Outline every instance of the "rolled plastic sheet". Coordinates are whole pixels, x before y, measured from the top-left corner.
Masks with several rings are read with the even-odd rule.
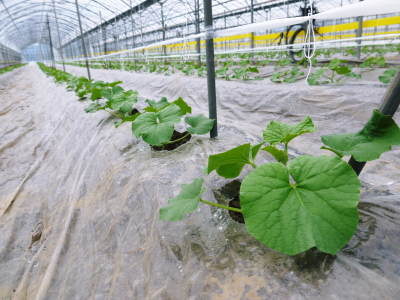
[[[240,26],[224,30],[219,30],[214,32],[214,36],[216,37],[246,33],[269,30],[267,29],[281,28],[292,25],[300,24],[305,22],[310,19],[307,17],[293,17],[291,18],[287,18],[277,19],[261,22]]]
[[[317,20],[335,19],[342,18],[349,18],[363,16],[367,16],[383,14],[387,14],[396,13],[400,12],[400,1],[396,0],[367,0],[362,2],[358,2],[344,6],[336,8],[314,15],[313,18]]]

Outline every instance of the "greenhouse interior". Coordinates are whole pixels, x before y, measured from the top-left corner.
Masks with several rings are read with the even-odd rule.
[[[225,300],[314,299],[333,300],[400,299],[400,112],[400,28],[400,0],[12,0],[0,0],[0,300],[46,299]]]

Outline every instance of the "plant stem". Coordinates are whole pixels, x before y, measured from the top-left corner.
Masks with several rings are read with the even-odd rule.
[[[200,198],[200,202],[207,204],[211,206],[228,210],[239,213],[242,213],[242,211],[241,209],[227,206],[212,202],[201,199]]]
[[[327,150],[332,152],[336,154],[339,158],[343,158],[343,154],[341,153],[340,152],[328,147],[323,146],[319,149]]]
[[[190,135],[189,131],[188,133],[187,133],[183,136],[175,140],[167,142],[166,144],[170,144],[180,141],[184,139]]]
[[[286,163],[285,161],[284,165],[287,165],[288,159],[289,161],[288,148],[288,143],[285,143],[284,145],[284,149],[286,156]]]
[[[118,118],[122,119],[120,115],[115,112],[110,110],[104,109],[105,110],[113,116],[117,118]]]
[[[334,83],[335,71],[331,70],[332,74],[331,72],[331,76],[329,80],[330,80],[330,83]]]
[[[254,163],[250,161],[249,162],[249,163],[253,168],[257,168],[257,165]]]

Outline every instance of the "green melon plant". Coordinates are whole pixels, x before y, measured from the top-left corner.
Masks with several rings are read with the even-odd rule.
[[[15,65],[11,65],[6,67],[0,68],[0,75],[11,71],[18,68],[25,66],[27,64],[13,64]]]
[[[318,69],[309,75],[308,80],[309,85],[315,85],[328,84],[337,83],[341,81],[344,77],[357,78],[361,78],[361,75],[354,72],[353,71],[351,66],[345,64],[345,61],[336,58],[331,60],[327,66],[323,68]]]
[[[398,71],[398,69],[391,68],[384,71],[383,74],[378,77],[379,81],[385,84],[389,84],[393,79],[396,75]]]
[[[299,67],[295,66],[290,69],[281,71],[278,71],[272,74],[271,79],[272,82],[277,83],[293,83],[303,78],[304,78],[305,72],[301,71]]]
[[[168,205],[160,209],[160,220],[179,221],[195,210],[202,203],[242,214],[249,233],[261,242],[274,250],[293,256],[314,247],[325,253],[334,254],[346,245],[356,231],[359,218],[357,206],[360,199],[360,181],[351,166],[341,158],[345,155],[352,155],[358,161],[377,159],[382,153],[391,149],[392,145],[400,145],[400,130],[391,117],[383,115],[378,111],[374,111],[370,120],[363,129],[354,134],[343,134],[324,136],[321,140],[327,145],[323,149],[330,150],[337,155],[331,156],[324,155],[320,156],[303,155],[290,159],[288,152],[288,144],[298,136],[315,131],[315,127],[309,116],[295,126],[275,121],[270,121],[263,132],[263,141],[257,145],[244,144],[225,152],[208,156],[207,174],[214,172],[225,178],[235,178],[240,175],[245,166],[250,165],[253,169],[243,178],[240,189],[240,207],[232,207],[203,199],[202,195],[205,191],[203,178],[194,179],[190,184],[184,184],[180,193],[175,197],[168,200]],[[277,161],[256,165],[256,158],[260,150],[268,153]]]
[[[185,116],[192,113],[192,109],[181,97],[170,103],[166,98],[162,98],[160,101],[148,100],[146,101],[148,105],[144,110],[146,110],[132,122],[132,131],[134,135],[152,146],[165,146],[171,144],[177,143],[188,138],[193,134],[207,134],[214,127],[214,120],[208,118],[200,114],[187,116]],[[186,131],[179,134],[175,129],[175,125],[180,124],[183,118],[186,125]],[[178,138],[173,139],[174,133]]]
[[[93,113],[104,109],[118,119],[115,123],[116,128],[125,122],[133,122],[141,113],[133,107],[138,101],[138,92],[131,90],[126,91],[118,85],[123,82],[119,81],[109,83],[102,81],[96,81],[90,80],[84,77],[77,77],[63,71],[48,67],[43,64],[39,64],[40,68],[47,74],[53,77],[57,83],[67,83],[67,89],[74,91],[81,100],[88,99],[94,101],[84,110],[89,113]]]
[[[125,91],[122,87],[118,86],[114,86],[112,87],[106,87],[101,90],[101,98],[94,101],[84,110],[89,113],[93,113],[101,110],[105,110],[115,117],[117,117],[119,120],[114,123],[116,127],[120,126],[123,122],[131,122],[135,120],[141,113],[134,107],[138,100],[138,92],[131,90]]]

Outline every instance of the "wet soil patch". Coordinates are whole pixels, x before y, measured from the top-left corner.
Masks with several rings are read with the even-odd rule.
[[[314,247],[302,253],[295,255],[294,258],[295,263],[299,271],[319,271],[323,273],[330,269],[336,257],[337,256],[325,253],[320,251]]]
[[[240,202],[240,191],[241,181],[237,180],[234,180],[221,187],[220,189],[215,191],[214,194],[216,198],[222,202],[224,202],[228,201],[228,205],[231,207],[237,208],[241,209]],[[235,221],[243,224],[245,223],[243,215],[240,213],[232,211],[229,211],[229,216]]]
[[[191,139],[191,136],[187,131],[183,132],[174,131],[171,141],[178,140],[176,142],[160,146],[151,146],[152,149],[156,151],[161,151],[165,150],[169,151],[173,150],[186,143]]]

